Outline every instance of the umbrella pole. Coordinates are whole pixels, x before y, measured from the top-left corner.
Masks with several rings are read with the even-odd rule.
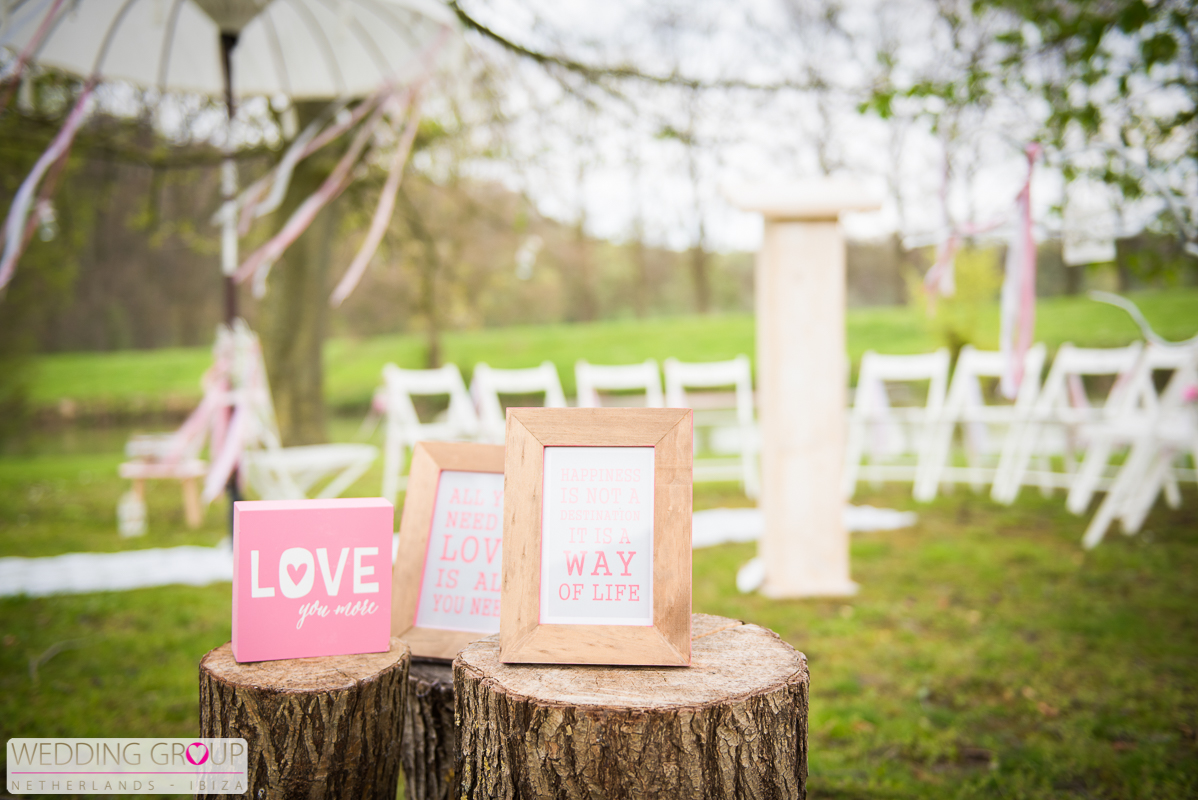
[[[235,111],[231,57],[238,40],[238,34],[221,31],[220,38],[227,123],[226,155],[222,168],[222,190],[226,213],[222,226],[222,269],[224,285],[224,320],[230,331],[238,314],[237,292],[233,274],[237,267],[237,241],[236,218],[231,203],[235,200],[237,188],[236,166],[233,157],[232,127]],[[228,510],[228,528],[231,540],[234,533],[234,503],[241,499],[238,468],[234,467],[230,475],[226,489],[229,501]],[[237,544],[233,541],[234,551]]]
[[[222,32],[220,38],[223,72],[225,101],[229,139],[226,143],[226,156],[222,168],[222,188],[225,202],[229,202],[235,199],[237,191],[235,165],[233,160],[232,127],[235,110],[232,77],[232,68],[231,57],[238,40],[238,34]],[[233,274],[237,267],[236,238],[231,242],[225,241],[229,229],[236,236],[236,221],[231,217],[224,222],[225,229],[222,233],[222,270],[224,274],[224,301],[225,323],[231,326],[238,313],[237,294]]]

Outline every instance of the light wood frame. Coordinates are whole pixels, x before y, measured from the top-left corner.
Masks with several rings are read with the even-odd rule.
[[[599,408],[558,409],[540,408],[514,408],[507,411],[504,511],[504,549],[500,620],[500,659],[506,663],[549,663],[681,666],[690,665],[693,450],[693,418],[691,409]],[[652,626],[541,624],[540,595],[544,462],[544,448],[548,446],[649,447],[655,448],[653,556]]]
[[[406,641],[414,656],[452,660],[464,646],[488,634],[415,626],[415,621],[441,472],[445,470],[472,472],[504,473],[504,447],[500,445],[444,442],[418,442],[413,450],[399,533],[398,554],[393,570],[392,599],[392,634]]]

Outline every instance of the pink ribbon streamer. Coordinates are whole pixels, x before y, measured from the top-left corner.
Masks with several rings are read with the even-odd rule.
[[[303,132],[276,167],[245,190],[239,200],[241,211],[239,222],[239,235],[246,236],[253,221],[278,207],[289,184],[294,167],[302,160],[315,153],[353,127],[368,113],[376,108],[388,87],[384,87],[368,97],[356,106],[344,121],[335,123],[317,134],[305,136],[309,131]]]
[[[293,214],[278,234],[248,257],[234,274],[234,280],[239,283],[243,282],[261,269],[266,270],[274,263],[311,223],[318,212],[339,195],[349,184],[351,171],[381,119],[382,104],[375,109],[369,120],[362,125],[350,147],[320,188],[305,200]]]
[[[222,444],[231,369],[232,365],[231,340],[225,337],[219,337],[214,352],[214,363],[205,373],[202,379],[204,393],[199,405],[172,436],[164,461],[169,464],[176,462],[181,459],[190,443],[206,434],[210,435],[209,445],[213,458],[218,453]]]
[[[239,403],[234,409],[222,446],[211,467],[205,481],[202,498],[205,503],[210,503],[221,494],[241,459],[246,434],[248,409]]]
[[[62,128],[21,185],[14,199],[7,218],[4,230],[4,250],[0,262],[0,289],[4,288],[12,278],[17,262],[24,250],[26,242],[26,224],[34,199],[34,194],[46,173],[52,165],[67,156],[74,138],[85,117],[96,82],[94,78],[88,81]]]
[[[381,112],[396,91],[393,84],[388,83],[356,107],[348,119],[323,131],[305,147],[301,158],[321,148],[353,126],[373,108],[373,115],[362,127],[349,150],[323,185],[300,206],[278,234],[252,254],[233,275],[239,284],[251,276],[255,277],[255,294],[260,297],[265,291],[265,279],[272,265],[311,223],[317,213],[343,191],[352,179],[349,173],[381,118]],[[425,68],[416,85],[427,80],[432,70],[434,58],[447,41],[452,30],[451,26],[442,26],[440,36],[423,50],[419,58]],[[245,196],[253,205],[257,205],[264,189],[256,186]],[[240,226],[248,229],[248,220],[255,211],[243,209]],[[279,176],[274,179],[276,184],[272,196],[278,195],[287,186],[278,184]],[[346,295],[354,287],[350,283]]]
[[[930,300],[933,304],[938,297],[948,297],[955,294],[955,259],[964,238],[975,236],[995,230],[1007,223],[1006,217],[979,224],[968,223],[954,228],[945,241],[938,249],[937,260],[924,276],[923,284]]]
[[[356,287],[380,244],[393,213],[405,166],[412,147],[419,123],[419,101],[414,92],[409,100],[407,109],[408,119],[404,132],[393,153],[386,180],[366,238],[350,266],[329,299],[332,307],[339,307]]]
[[[923,284],[929,298],[933,303],[938,296],[952,296],[955,292],[954,260],[960,246],[961,236],[955,230],[949,237],[938,249],[937,260],[925,275]]]
[[[29,60],[40,46],[48,33],[58,10],[62,4],[62,0],[54,0],[50,8],[33,36],[19,55],[13,67],[12,74],[9,79],[11,83],[6,89],[0,103],[0,113],[6,109],[15,88]]]
[[[1027,161],[1027,178],[1016,199],[1016,222],[1007,255],[1001,301],[1001,322],[1000,341],[1005,363],[1000,385],[1005,398],[1012,399],[1016,396],[1023,379],[1025,354],[1032,345],[1035,326],[1035,301],[1036,251],[1032,228],[1030,192],[1034,164],[1042,149],[1038,143],[1030,143],[1025,150]]]

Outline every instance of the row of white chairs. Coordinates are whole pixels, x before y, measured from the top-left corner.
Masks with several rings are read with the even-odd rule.
[[[1122,348],[1091,349],[1065,344],[1059,350],[1043,383],[1039,380],[1047,354],[1042,344],[1029,349],[1024,364],[1024,379],[1013,403],[986,403],[984,381],[1002,375],[1003,355],[964,347],[950,381],[948,351],[908,356],[865,354],[851,411],[844,485],[846,496],[852,496],[858,481],[911,480],[917,500],[932,500],[941,486],[965,482],[981,490],[988,482],[993,500],[1012,503],[1024,485],[1036,485],[1046,494],[1057,488],[1067,490],[1067,509],[1076,514],[1085,514],[1096,492],[1107,492],[1082,541],[1089,548],[1100,542],[1112,522],[1120,520],[1125,533],[1136,533],[1160,493],[1175,507],[1180,501],[1178,480],[1195,480],[1195,470],[1181,468],[1180,461],[1188,454],[1198,466],[1194,397],[1198,392],[1198,352],[1195,348],[1136,343]],[[892,408],[890,393],[900,386],[923,390],[924,403]],[[965,464],[954,464],[952,443],[959,431]],[[1106,386],[1087,389],[1084,380],[1097,378]],[[1119,450],[1128,451],[1121,464],[1113,461]]]
[[[912,481],[915,499],[929,502],[945,485],[968,484],[980,491],[989,485],[993,500],[1011,504],[1025,485],[1038,486],[1044,494],[1065,488],[1070,512],[1085,514],[1096,492],[1108,493],[1085,534],[1086,546],[1095,546],[1115,519],[1130,533],[1137,531],[1156,497],[1163,492],[1171,506],[1179,502],[1178,480],[1195,479],[1195,469],[1181,469],[1177,460],[1188,452],[1198,465],[1192,392],[1198,392],[1195,349],[1136,344],[1118,348],[1096,349],[1062,345],[1042,383],[1047,349],[1040,343],[1026,353],[1021,388],[1012,402],[987,402],[987,389],[1002,376],[1003,354],[963,347],[951,377],[948,351],[914,355],[865,354],[850,409],[843,488],[850,499],[859,481]],[[607,367],[580,360],[575,367],[578,406],[594,407],[606,404],[694,408],[697,440],[696,480],[739,480],[750,498],[759,494],[759,433],[756,427],[750,361],[744,355],[730,361],[691,364],[666,359],[664,392],[656,361]],[[435,370],[384,369],[386,415],[384,496],[393,499],[406,482],[402,475],[407,450],[421,439],[471,440],[502,443],[506,426],[502,396],[543,394],[545,406],[563,407],[568,404],[553,363],[529,369],[499,369],[477,364],[469,391],[454,364]],[[421,423],[411,398],[422,395],[449,396],[449,407],[433,422]],[[1155,390],[1161,372],[1172,373],[1162,392]],[[717,396],[694,391],[722,387],[734,390]],[[1112,461],[1121,450],[1128,450],[1121,466]],[[1084,380],[1106,379],[1088,390]],[[901,403],[904,394],[923,401]]]
[[[632,403],[648,407],[695,407],[695,428],[708,436],[703,452],[716,454],[695,460],[695,480],[738,480],[750,497],[756,497],[760,487],[750,361],[743,355],[731,360],[697,364],[668,359],[664,362],[665,392],[656,360],[629,365],[596,365],[580,359],[575,366],[578,407],[597,407]],[[537,367],[525,369],[496,369],[482,362],[475,367],[469,391],[456,364],[448,364],[434,370],[408,370],[389,363],[383,370],[382,406],[385,412],[383,497],[393,501],[406,484],[403,474],[408,452],[420,440],[468,440],[495,443],[504,442],[506,421],[502,396],[542,395],[545,407],[567,407],[567,401],[554,363],[547,361]],[[431,422],[421,422],[413,398],[422,396],[448,396],[448,407]],[[728,395],[696,394],[692,390],[723,388],[733,389]]]

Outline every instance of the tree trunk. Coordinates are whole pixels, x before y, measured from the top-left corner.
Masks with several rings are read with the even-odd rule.
[[[708,266],[708,254],[705,248],[705,237],[701,223],[698,242],[692,247],[690,252],[691,268],[695,291],[696,311],[701,314],[709,313],[711,304],[709,271]]]
[[[502,665],[496,636],[468,645],[454,662],[458,740],[456,759],[459,798],[804,798],[807,769],[808,674],[805,657],[764,628],[718,617],[694,615],[691,668],[643,668],[555,665]]]
[[[442,268],[441,256],[438,250],[436,239],[424,221],[417,207],[408,194],[401,189],[399,196],[404,209],[408,228],[413,238],[420,243],[422,252],[420,271],[420,308],[426,318],[426,368],[433,369],[441,366],[441,357],[440,323],[438,299],[438,281]]]
[[[575,299],[571,313],[572,321],[590,322],[598,318],[599,310],[594,262],[591,244],[586,232],[587,212],[585,198],[585,185],[589,165],[584,158],[578,163],[577,176],[578,206],[573,231],[574,260],[577,273],[575,282]]]
[[[636,284],[634,291],[634,308],[637,318],[643,318],[647,315],[650,295],[650,287],[647,248],[644,239],[643,225],[638,221],[635,230],[635,238],[632,244],[632,257],[635,268]]]
[[[598,304],[594,261],[591,244],[585,230],[585,220],[580,218],[574,227],[574,249],[577,272],[576,287],[576,299],[573,316],[576,321],[588,322],[598,319]]]
[[[399,778],[401,740],[408,685],[410,650],[401,640],[392,638],[390,652],[237,664],[228,643],[208,653],[199,664],[200,737],[245,737],[249,746],[248,792],[228,798],[263,800],[276,798],[394,800]],[[215,800],[220,795],[205,795],[206,800]]]
[[[448,800],[452,793],[455,738],[453,672],[448,663],[439,661],[415,660],[411,667],[401,755],[405,780],[405,800]]]
[[[323,380],[323,349],[328,311],[330,262],[337,223],[337,205],[335,201],[320,212],[309,227],[288,249],[269,275],[266,294],[258,306],[258,325],[273,403],[284,445],[316,444],[327,441]],[[333,156],[316,155],[303,160],[295,168],[285,200],[274,215],[280,228],[304,200],[320,188],[335,163]],[[321,103],[297,103],[301,130],[325,107]]]
[[[708,253],[706,249],[706,234],[704,216],[704,206],[701,190],[701,178],[695,134],[695,99],[692,95],[690,109],[690,121],[688,129],[683,136],[683,142],[686,149],[689,176],[693,195],[693,210],[696,222],[696,237],[689,253],[692,278],[694,286],[696,311],[701,314],[706,314],[710,311],[711,297]]]

